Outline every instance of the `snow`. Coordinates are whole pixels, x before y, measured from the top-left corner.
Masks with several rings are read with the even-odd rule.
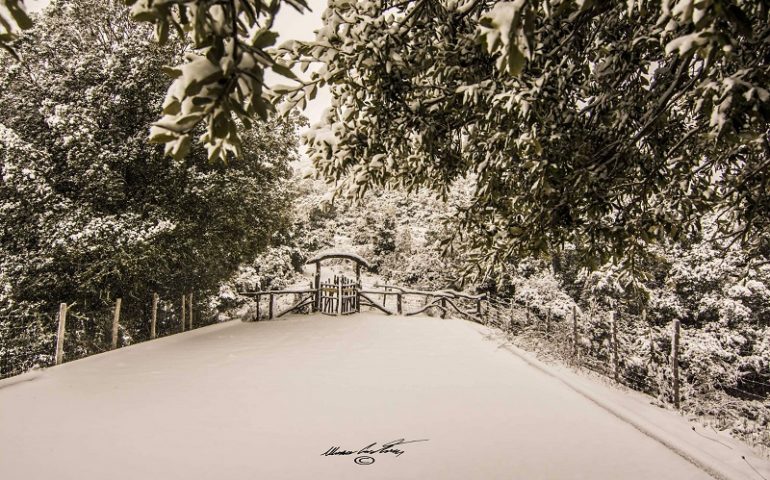
[[[686,54],[692,50],[706,45],[709,41],[709,36],[708,32],[698,32],[689,34],[678,37],[672,40],[666,45],[665,50],[667,55],[678,51],[680,55]]]
[[[362,257],[354,253],[346,251],[331,250],[327,250],[320,253],[307,260],[305,264],[310,264],[327,259],[336,258],[345,258],[356,262],[363,265],[365,268],[370,268],[370,264]]]
[[[285,320],[255,323],[227,322],[57,366],[26,382],[0,383],[0,478],[49,479],[255,479],[508,479],[575,478],[598,479],[709,479],[703,471],[609,410],[510,346],[486,328],[465,321],[418,317],[406,318],[363,314],[349,317],[295,316]],[[394,447],[404,453],[371,453],[376,463],[361,466],[352,460],[359,455],[321,455],[332,447],[356,451],[376,441],[375,450],[388,440],[428,440]],[[652,417],[658,430],[677,430],[682,417],[641,403],[632,407],[637,417]],[[583,378],[583,389],[601,397],[607,388]],[[747,456],[760,471],[768,471],[767,464]],[[733,456],[740,453],[709,442]],[[623,403],[628,395],[615,392]],[[756,478],[743,469],[743,478]]]

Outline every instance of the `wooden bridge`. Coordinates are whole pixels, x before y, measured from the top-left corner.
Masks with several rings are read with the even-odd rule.
[[[389,315],[417,315],[431,311],[438,312],[441,318],[454,315],[480,323],[484,323],[484,304],[487,299],[485,295],[472,295],[452,290],[428,291],[409,289],[392,285],[375,285],[371,287],[363,287],[361,280],[361,268],[370,269],[370,264],[358,255],[347,253],[325,253],[309,259],[306,264],[315,266],[314,281],[308,289],[295,289],[239,292],[245,296],[255,297],[256,303],[256,314],[251,320],[256,321],[281,317],[292,312],[301,313],[319,312],[328,315],[347,315],[361,312],[362,307],[377,310]],[[342,275],[336,275],[325,281],[321,280],[322,262],[333,259],[341,259],[353,262],[355,266],[355,280]],[[280,297],[293,296],[294,300],[289,306],[277,311],[277,302]],[[266,313],[262,307],[263,299],[267,299]]]

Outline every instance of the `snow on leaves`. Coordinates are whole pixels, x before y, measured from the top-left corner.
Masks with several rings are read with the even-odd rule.
[[[494,249],[493,259],[519,253],[539,254],[571,243],[584,249],[585,264],[595,266],[606,260],[631,257],[641,244],[695,232],[701,212],[717,209],[724,211],[724,232],[760,251],[770,243],[767,199],[767,126],[770,116],[767,10],[760,0],[733,3],[687,0],[600,2],[589,0],[525,0],[482,2],[476,0],[330,1],[315,42],[288,42],[272,50],[277,37],[271,26],[282,4],[305,10],[302,0],[153,1],[128,0],[134,19],[152,23],[161,44],[175,31],[194,46],[185,64],[165,69],[174,79],[150,138],[166,145],[166,153],[182,159],[197,134],[213,160],[241,154],[240,129],[277,109],[281,114],[305,105],[323,85],[330,85],[333,99],[323,127],[309,132],[309,150],[320,173],[348,194],[359,198],[370,188],[388,184],[412,188],[427,184],[445,195],[453,182],[471,172],[477,173],[476,201],[467,213],[465,227],[476,244],[469,248]],[[293,79],[289,66],[307,67],[318,65],[307,81],[269,89],[263,82],[267,68]],[[19,1],[5,0],[1,5],[20,5]]]
[[[532,11],[528,7],[526,0],[518,0],[511,2],[502,2],[495,4],[489,12],[480,18],[479,25],[480,36],[486,44],[488,53],[493,54],[499,54],[496,63],[497,68],[502,71],[508,71],[511,75],[518,76],[521,72],[527,59],[531,59],[533,49],[531,45],[534,21]]]
[[[476,190],[473,205],[461,215],[471,250],[487,261],[558,250],[567,244],[577,245],[585,265],[594,268],[613,257],[633,272],[634,259],[647,243],[668,239],[680,240],[697,231],[702,212],[725,207],[735,219],[744,215],[751,198],[762,198],[767,176],[761,173],[770,111],[764,86],[768,83],[766,67],[753,64],[769,46],[766,29],[757,28],[766,14],[756,2],[746,2],[722,16],[716,3],[700,2],[691,9],[682,2],[625,2],[621,4],[586,1],[435,2],[418,0],[401,2],[331,3],[324,15],[326,26],[313,42],[295,42],[282,48],[288,62],[322,65],[308,82],[330,86],[333,100],[322,125],[307,133],[308,149],[320,174],[336,183],[339,193],[360,199],[367,190],[388,184],[412,189],[425,184],[444,194],[457,179],[475,174]],[[753,210],[755,214],[738,222],[758,234],[754,247],[767,242],[767,210]],[[305,96],[298,88],[284,96],[287,102],[296,106]],[[728,221],[722,235],[739,234]]]
[[[277,33],[271,30],[273,21],[283,3],[302,11],[307,10],[305,0],[275,0],[268,2],[249,0],[231,0],[227,2],[129,0],[133,19],[154,23],[157,40],[164,44],[171,29],[190,41],[196,53],[188,54],[186,63],[177,67],[166,67],[165,72],[174,79],[163,104],[163,114],[150,131],[150,142],[165,144],[165,153],[177,159],[184,158],[189,151],[195,128],[201,123],[206,127],[199,140],[207,149],[209,161],[222,160],[243,155],[239,128],[248,127],[255,118],[265,120],[274,107],[271,101],[272,94],[264,83],[265,68],[293,80],[297,79],[289,67],[275,60],[269,49],[276,41]]]

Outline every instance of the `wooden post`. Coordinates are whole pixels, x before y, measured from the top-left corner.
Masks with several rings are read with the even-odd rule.
[[[402,292],[399,291],[397,294],[397,312],[400,316],[401,315],[403,314],[402,301]]]
[[[256,299],[256,321],[260,321],[260,310],[261,294],[257,294]]]
[[[181,302],[181,331],[183,332],[185,331],[186,317],[186,295],[182,293]]]
[[[509,308],[509,329],[512,333],[514,329],[514,306],[512,298],[510,301]]]
[[[342,314],[343,306],[342,308],[343,296],[342,280],[341,278],[336,280],[337,286],[337,316],[341,316]]]
[[[66,327],[67,305],[66,303],[60,303],[58,318],[58,325],[56,346],[55,359],[55,364],[58,365],[62,363],[63,357],[64,343]]]
[[[619,380],[619,358],[618,349],[617,330],[618,316],[617,312],[612,311],[610,315],[611,315],[612,348],[613,366],[613,371],[614,379],[617,383]]]
[[[550,306],[547,310],[546,319],[545,330],[547,337],[550,333],[550,327],[551,313],[551,309]]]
[[[476,303],[476,311],[477,315],[481,320],[483,315],[482,306],[482,298],[477,298]]]
[[[673,323],[672,341],[671,362],[673,381],[673,398],[674,404],[677,409],[680,407],[680,393],[678,359],[679,351],[680,329],[680,322],[677,318]]]
[[[118,330],[119,324],[122,299],[118,298],[115,305],[112,326],[111,349],[116,349],[118,341]]]
[[[446,298],[444,297],[441,298],[441,303],[442,309],[440,317],[443,319],[447,318],[446,317]]]
[[[193,304],[194,306],[193,299],[193,295],[192,291],[189,295],[188,304],[189,327],[189,331],[193,329],[193,319],[194,311]]]
[[[156,337],[157,311],[158,309],[159,296],[157,292],[153,293],[152,310],[150,337],[151,339],[155,339]]]
[[[271,291],[271,293],[269,293],[269,318],[271,321],[274,317],[274,295]]]
[[[360,263],[356,263],[356,282],[357,284],[360,283],[361,279],[361,265]]]
[[[316,291],[316,296],[314,308],[314,311],[321,311],[321,281],[320,260],[315,263],[314,288]]]
[[[572,354],[573,358],[577,357],[578,351],[578,336],[577,311],[576,306],[573,306],[573,349]]]

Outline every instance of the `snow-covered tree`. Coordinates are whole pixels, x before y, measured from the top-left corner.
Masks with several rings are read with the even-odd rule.
[[[353,196],[385,184],[413,187],[424,184],[445,194],[452,181],[474,172],[477,183],[474,200],[462,219],[468,242],[490,266],[513,256],[555,251],[572,243],[582,264],[594,268],[611,258],[624,261],[631,271],[646,242],[681,238],[696,229],[702,212],[721,211],[721,231],[762,255],[768,252],[768,127],[768,8],[764,1],[649,0],[622,2],[575,0],[496,1],[492,0],[332,0],[323,16],[325,23],[314,42],[289,42],[274,50],[273,20],[283,5],[305,10],[305,0],[160,1],[128,0],[133,19],[153,23],[158,42],[166,43],[172,31],[191,42],[193,49],[181,65],[164,69],[174,78],[152,132],[151,141],[165,143],[167,153],[181,159],[187,151],[199,123],[206,127],[199,132],[211,160],[241,152],[240,124],[269,115],[279,94],[291,105],[304,105],[322,85],[330,85],[334,102],[324,125],[308,136],[311,152],[320,172]],[[313,64],[321,65],[306,81],[272,89],[264,84],[265,68],[295,79],[288,66]],[[19,12],[19,0],[3,0],[13,37],[27,22]]]
[[[86,314],[109,303],[116,297],[124,297],[125,318],[146,326],[145,310],[154,290],[166,298],[177,299],[183,292],[211,292],[235,271],[241,262],[252,258],[272,242],[274,234],[288,223],[288,162],[296,158],[296,119],[258,124],[243,132],[243,156],[229,166],[209,163],[204,147],[191,144],[189,156],[176,160],[164,156],[162,147],[146,143],[146,135],[167,88],[162,66],[176,60],[183,46],[160,49],[151,38],[151,29],[132,21],[119,3],[97,0],[75,0],[55,3],[47,15],[16,48],[26,61],[0,67],[0,232],[0,270],[2,274],[2,314],[14,316],[25,305],[36,305],[39,311],[53,312],[58,302],[78,302],[78,312]]]
[[[330,85],[333,103],[324,120],[307,138],[316,168],[344,192],[359,197],[372,187],[390,185],[411,188],[424,185],[443,193],[458,179],[473,174],[476,181],[474,197],[462,219],[468,246],[483,252],[479,259],[489,265],[519,256],[553,253],[570,244],[582,265],[596,268],[610,258],[621,261],[631,271],[647,243],[669,239],[680,240],[697,230],[703,212],[720,211],[721,235],[731,236],[761,255],[768,253],[770,192],[768,123],[770,119],[768,10],[764,1],[696,2],[691,0],[624,2],[594,1],[521,1],[437,0],[340,2],[332,0],[324,15],[325,26],[313,42],[293,42],[283,47],[288,60],[321,65],[311,76],[311,85]],[[285,93],[289,102],[302,102],[310,89],[307,85]]]

